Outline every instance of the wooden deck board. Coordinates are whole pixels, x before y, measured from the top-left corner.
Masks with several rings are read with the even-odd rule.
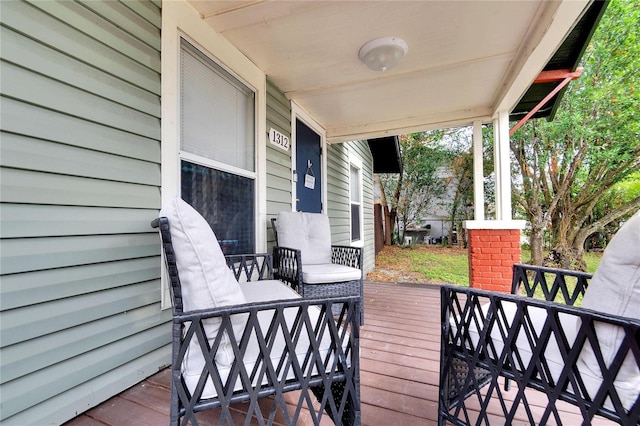
[[[370,426],[392,425],[396,426],[431,425],[437,423],[440,335],[440,294],[436,285],[409,285],[365,282],[365,324],[361,330],[361,372],[362,424]],[[68,422],[69,426],[111,425],[115,426],[168,424],[169,418],[170,372],[166,369]],[[581,418],[575,407],[567,404],[562,416],[564,424],[581,423]],[[214,409],[197,415],[202,425],[215,425],[218,419]],[[243,424],[249,404],[239,404],[234,407],[234,418],[237,424]],[[497,405],[487,411],[492,424],[504,424],[504,417]],[[540,412],[545,395],[533,393],[529,400],[533,411]],[[292,391],[284,397],[292,410],[300,394]],[[308,411],[304,408],[298,425],[313,425]],[[266,416],[274,400],[266,398],[259,403]],[[528,424],[525,411],[520,409],[514,424]],[[276,416],[276,425],[285,424],[285,415],[279,411]],[[322,425],[332,425],[331,419],[324,415]],[[598,418],[593,424],[602,425],[612,423]]]

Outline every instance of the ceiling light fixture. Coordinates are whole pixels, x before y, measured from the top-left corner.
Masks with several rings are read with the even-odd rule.
[[[394,67],[406,54],[408,50],[408,44],[403,40],[396,37],[385,37],[372,40],[363,45],[359,52],[359,57],[371,70],[384,72]]]

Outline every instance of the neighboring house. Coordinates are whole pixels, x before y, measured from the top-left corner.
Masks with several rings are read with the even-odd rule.
[[[500,55],[501,66],[488,66],[495,55],[486,52],[487,62],[473,60],[484,67],[481,77],[497,81],[498,86],[483,85],[481,102],[470,104],[474,91],[465,88],[457,105],[455,96],[433,95],[435,102],[447,98],[448,104],[427,105],[424,95],[419,102],[393,102],[400,86],[387,87],[394,96],[379,97],[376,87],[384,87],[375,73],[368,84],[357,76],[313,64],[319,75],[352,80],[332,87],[339,94],[327,101],[323,87],[309,80],[306,92],[294,91],[278,72],[259,67],[240,44],[213,30],[188,2],[151,0],[119,2],[111,1],[0,1],[1,70],[1,179],[0,423],[10,425],[62,423],[154,373],[170,363],[170,312],[162,276],[159,237],[149,226],[164,201],[179,194],[194,204],[207,217],[226,251],[268,251],[274,243],[268,220],[282,210],[319,210],[329,215],[334,243],[363,246],[366,272],[374,266],[372,174],[376,163],[367,139],[449,123],[490,121],[496,113],[504,119],[582,12],[586,2],[540,2],[522,10],[500,5],[529,24],[512,23],[518,37],[499,39],[514,45],[513,53]],[[214,7],[209,16],[216,20],[227,13],[251,13],[256,3],[198,2],[198,7]],[[324,2],[276,2],[256,4],[278,9],[273,12],[286,17],[289,7],[304,15],[307,7],[320,7]],[[314,59],[313,38],[285,37],[282,42],[303,43],[307,56]],[[403,89],[423,86],[413,78],[431,78],[428,73],[409,73]],[[278,63],[301,79],[310,75],[290,64]],[[293,58],[299,53],[290,46],[278,50]],[[339,58],[347,67],[362,66],[357,60]],[[331,2],[331,7],[357,7],[354,3]],[[520,37],[534,40],[534,46],[525,46]],[[249,43],[265,42],[256,35]],[[539,9],[551,8],[553,13],[540,13]],[[327,105],[321,113],[316,101]],[[310,152],[296,152],[305,144]],[[352,22],[359,15],[350,10]]]
[[[444,193],[439,197],[431,202],[430,206],[425,215],[421,216],[416,222],[419,227],[429,229],[429,238],[428,243],[435,244],[442,243],[444,239],[448,239],[449,235],[453,235],[454,241],[449,241],[449,243],[457,243],[457,229],[454,228],[453,233],[454,234],[450,234],[451,228],[451,206],[454,201],[457,189],[458,181],[457,177],[452,176],[452,170],[446,166],[438,170],[438,176],[447,183]]]

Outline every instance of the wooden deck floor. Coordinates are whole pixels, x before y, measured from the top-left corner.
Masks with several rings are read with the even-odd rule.
[[[431,425],[437,422],[438,381],[439,377],[439,350],[440,296],[437,285],[409,285],[365,282],[365,325],[361,330],[361,377],[362,419],[363,425],[395,425]],[[67,426],[110,425],[116,426],[131,425],[143,426],[167,424],[169,417],[169,394],[170,376],[168,368],[69,422]],[[567,411],[567,424],[581,424],[581,417]],[[216,424],[215,414],[210,411],[203,418],[205,424]],[[238,406],[239,421],[244,418],[242,414],[243,406]]]

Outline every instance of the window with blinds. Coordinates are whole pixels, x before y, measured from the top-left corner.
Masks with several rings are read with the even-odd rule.
[[[362,191],[361,186],[360,169],[352,164],[350,167],[350,196],[351,218],[351,241],[356,242],[361,240],[361,219],[362,215],[361,202],[361,195]]]
[[[254,92],[187,41],[182,39],[180,61],[180,127],[181,197],[202,214],[214,231],[225,254],[250,253],[255,251],[255,118],[255,96]]]

